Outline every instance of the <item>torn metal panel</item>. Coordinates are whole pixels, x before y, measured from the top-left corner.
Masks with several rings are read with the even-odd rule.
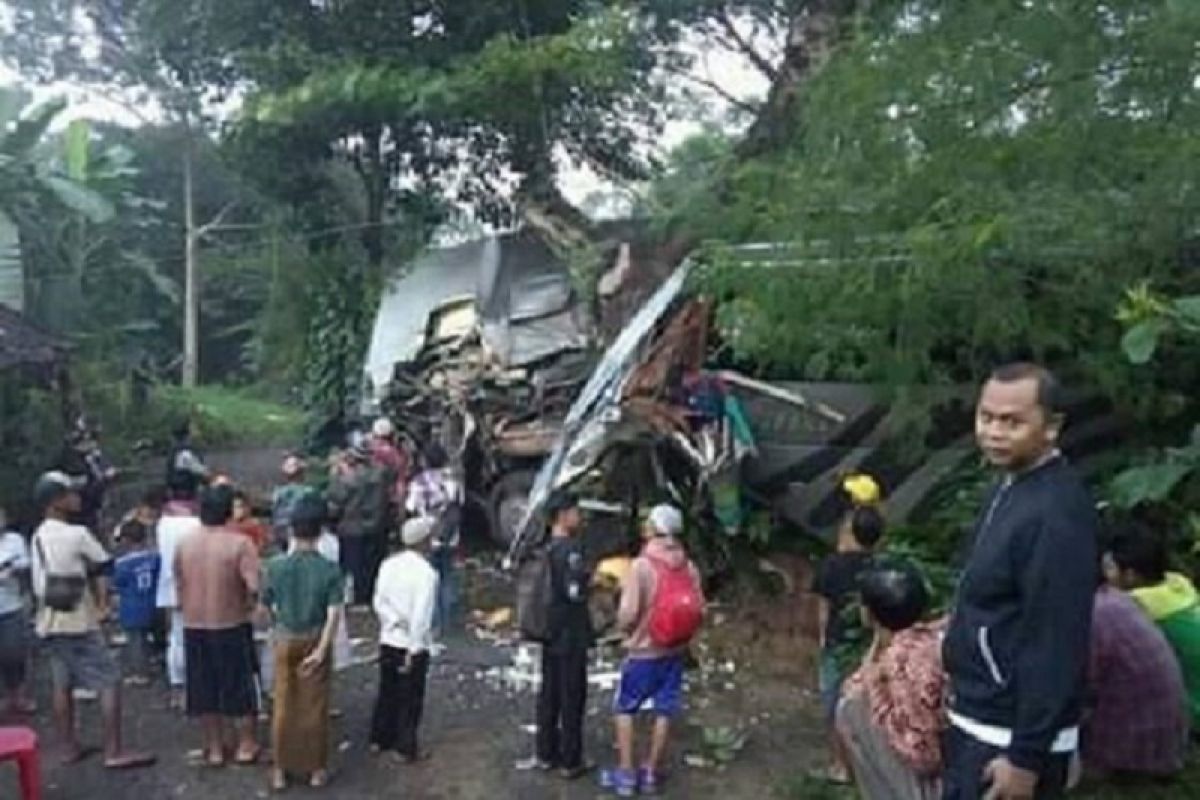
[[[668,393],[683,374],[697,371],[703,366],[707,352],[708,333],[711,316],[711,303],[706,300],[690,300],[672,319],[650,349],[649,353],[627,381],[623,393],[624,397],[644,396],[661,397]]]
[[[539,471],[529,496],[529,502],[510,548],[510,555],[518,554],[551,492],[556,488],[569,483],[591,467],[605,449],[604,436],[611,422],[606,425],[605,418],[618,420],[622,417],[618,404],[627,378],[638,363],[658,324],[672,307],[684,289],[693,264],[688,259],[662,284],[622,330],[602,358],[568,413],[559,440]]]
[[[494,354],[500,363],[512,366],[524,366],[537,363],[564,352],[572,350],[584,350],[588,345],[588,338],[584,327],[572,307],[562,312],[549,316],[521,321],[509,320],[484,320],[481,326],[481,335],[489,352]]]

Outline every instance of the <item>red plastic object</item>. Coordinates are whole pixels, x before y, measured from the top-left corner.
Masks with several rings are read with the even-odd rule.
[[[0,762],[12,760],[16,761],[19,771],[22,800],[41,800],[41,784],[37,734],[32,729],[25,727],[0,727]]]

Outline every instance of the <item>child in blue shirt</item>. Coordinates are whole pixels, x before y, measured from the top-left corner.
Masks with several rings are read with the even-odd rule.
[[[119,622],[127,638],[128,657],[131,664],[131,675],[127,681],[132,685],[144,686],[150,683],[149,653],[150,639],[156,620],[156,594],[161,564],[160,555],[149,548],[147,527],[137,520],[130,520],[121,527],[121,539],[128,544],[129,550],[116,561],[114,568],[114,586],[119,598]]]

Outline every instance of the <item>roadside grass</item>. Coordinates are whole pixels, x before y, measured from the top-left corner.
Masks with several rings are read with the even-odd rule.
[[[165,420],[167,430],[156,433],[155,439],[165,433],[168,437],[172,426],[187,417],[192,420],[197,439],[209,447],[286,445],[297,443],[303,434],[305,419],[300,410],[260,397],[246,390],[221,386],[206,386],[191,390],[162,386],[155,391],[159,414],[172,418]]]

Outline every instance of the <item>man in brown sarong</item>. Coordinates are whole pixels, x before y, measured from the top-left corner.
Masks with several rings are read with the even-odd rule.
[[[343,583],[339,568],[320,554],[317,545],[325,515],[324,501],[314,493],[303,496],[297,503],[290,520],[294,547],[290,554],[276,557],[268,565],[263,601],[274,618],[275,687],[272,732],[274,763],[271,784],[276,791],[285,788],[288,774],[307,776],[312,787],[321,787],[328,781],[329,726],[333,642],[342,619]]]

